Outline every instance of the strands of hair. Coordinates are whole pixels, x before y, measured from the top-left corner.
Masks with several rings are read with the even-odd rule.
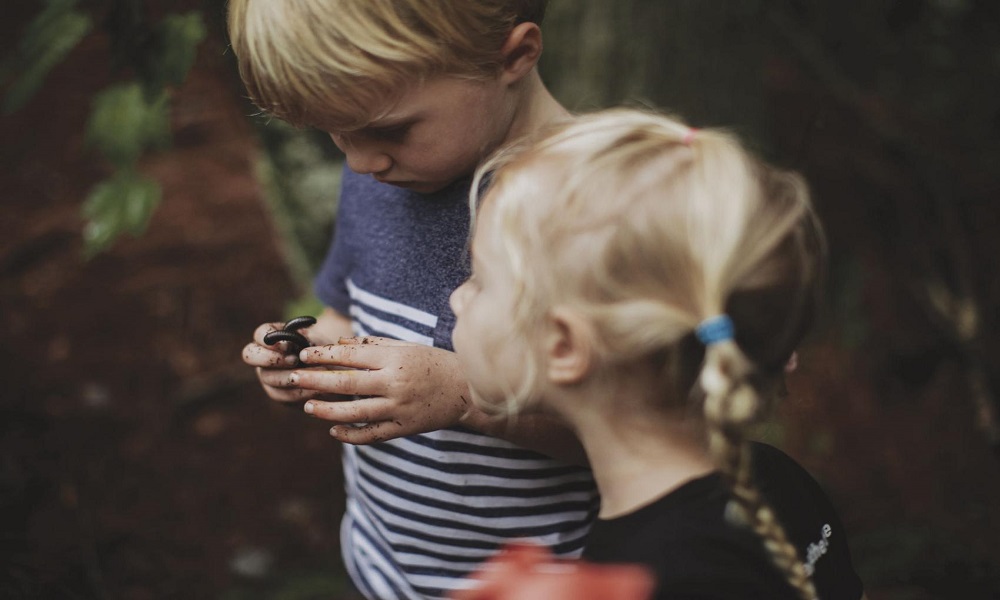
[[[814,311],[825,246],[802,179],[758,162],[728,133],[711,129],[694,130],[675,119],[636,110],[620,109],[579,117],[521,149],[498,154],[479,169],[477,177],[490,177],[491,226],[497,228],[511,250],[506,257],[521,298],[512,326],[523,332],[532,331],[537,308],[571,296],[574,307],[587,314],[601,342],[602,360],[637,365],[665,356],[668,364],[659,368],[669,380],[693,383],[697,387],[678,397],[701,400],[710,453],[732,490],[730,516],[757,532],[768,555],[803,600],[816,599],[816,588],[798,552],[752,479],[747,429],[766,415],[782,375],[781,367],[798,344]],[[700,322],[723,313],[735,320],[736,339],[703,347],[687,343]],[[522,189],[531,178],[517,176],[531,169],[545,179],[544,202],[534,202],[540,191]],[[587,263],[586,270],[554,268],[558,265]],[[510,407],[524,406],[525,398],[511,398]],[[532,390],[533,382],[527,381],[519,389]],[[474,210],[480,199],[474,194],[470,201]]]
[[[733,342],[725,342],[708,347],[702,374],[702,386],[705,390],[704,411],[709,428],[709,448],[714,460],[719,466],[732,491],[733,499],[727,508],[727,517],[733,525],[750,527],[762,540],[775,565],[785,573],[787,579],[803,600],[816,600],[817,594],[815,587],[796,548],[791,542],[774,512],[764,499],[752,478],[750,452],[745,435],[746,427],[756,421],[761,411],[762,399],[745,377],[754,367]]]
[[[264,111],[297,126],[316,126],[326,130],[348,131],[364,127],[373,120],[408,87],[430,76],[443,75],[482,80],[494,75],[500,67],[501,48],[510,31],[518,22],[539,22],[544,15],[547,0],[451,0],[394,0],[386,3],[367,0],[298,0],[293,3],[280,0],[229,0],[228,27],[232,47],[251,100]]]

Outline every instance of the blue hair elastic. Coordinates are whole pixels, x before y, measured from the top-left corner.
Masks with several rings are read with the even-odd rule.
[[[734,340],[734,325],[730,317],[724,314],[721,314],[704,320],[698,326],[695,331],[697,338],[706,346],[721,342]]]

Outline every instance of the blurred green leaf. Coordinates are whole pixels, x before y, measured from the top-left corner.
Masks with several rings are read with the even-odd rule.
[[[86,135],[87,141],[98,149],[103,155],[120,168],[133,164],[147,147],[164,147],[169,141],[170,128],[167,95],[163,91],[151,102],[147,100],[139,83],[133,82],[113,86],[101,92],[94,100],[92,113],[88,122]]]
[[[325,305],[311,291],[297,298],[292,300],[287,303],[284,310],[284,319],[289,319],[305,315],[318,316],[323,312]]]
[[[39,88],[50,70],[68,54],[92,28],[92,21],[88,16],[75,9],[76,0],[49,0],[46,7],[28,26],[15,52],[6,59],[3,68],[3,82],[9,85],[4,98],[2,108],[4,114],[10,114],[23,106]]]
[[[84,229],[85,253],[89,258],[106,249],[124,232],[136,236],[144,231],[153,212],[161,200],[161,189],[158,183],[142,176],[131,169],[121,169],[115,175],[96,186],[89,195],[81,211],[88,221]]]
[[[336,571],[329,573],[318,567],[312,570],[277,574],[265,580],[239,584],[223,593],[219,600],[325,600],[354,597],[350,592],[351,587],[346,574]]]
[[[342,578],[333,575],[320,573],[311,575],[303,575],[296,578],[291,578],[272,596],[272,600],[318,600],[343,596],[347,587]]]
[[[150,78],[161,85],[181,85],[195,60],[198,46],[207,35],[207,30],[200,14],[195,11],[184,14],[170,14],[158,24],[156,34],[159,39],[159,51],[152,58]]]

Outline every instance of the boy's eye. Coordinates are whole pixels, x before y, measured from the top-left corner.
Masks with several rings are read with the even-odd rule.
[[[372,136],[382,140],[391,141],[400,141],[405,138],[411,127],[411,123],[387,127],[373,127],[368,130]]]

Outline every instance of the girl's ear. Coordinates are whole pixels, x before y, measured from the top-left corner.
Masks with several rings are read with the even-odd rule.
[[[501,78],[504,83],[513,83],[519,80],[529,73],[537,64],[540,58],[543,46],[541,30],[536,23],[526,22],[518,25],[512,29],[501,49],[501,54],[503,58],[503,67],[501,73]]]
[[[545,349],[547,360],[547,376],[550,382],[559,385],[571,385],[583,381],[591,371],[594,349],[592,344],[593,336],[588,322],[577,313],[566,307],[556,307],[550,312],[545,344]]]

